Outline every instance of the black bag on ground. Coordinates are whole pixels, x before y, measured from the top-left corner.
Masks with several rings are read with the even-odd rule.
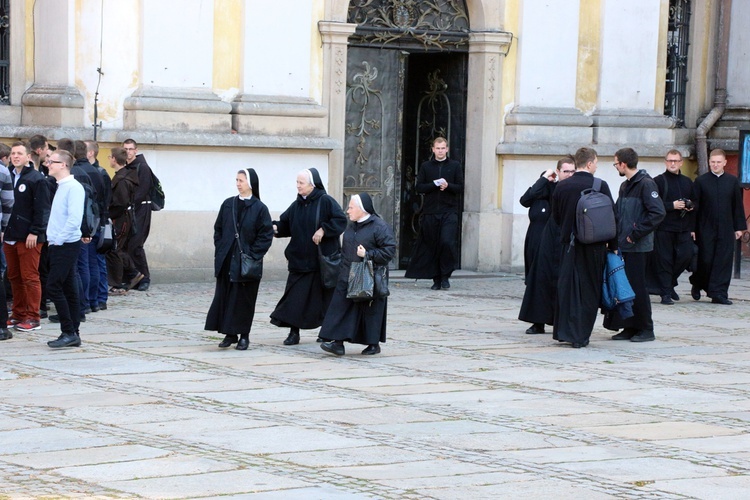
[[[611,198],[600,192],[602,180],[595,177],[592,188],[583,190],[576,207],[576,239],[583,244],[588,244],[606,242],[614,238],[617,232],[614,208]]]
[[[358,262],[352,262],[348,279],[347,298],[355,302],[372,300],[374,296],[374,278],[373,265],[371,260],[366,258],[362,261]]]

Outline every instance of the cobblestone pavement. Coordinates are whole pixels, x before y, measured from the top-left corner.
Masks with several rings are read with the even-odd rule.
[[[0,343],[0,498],[181,498],[202,497],[282,499],[633,498],[747,498],[750,487],[750,346],[746,340],[750,313],[750,280],[734,280],[730,292],[734,307],[691,301],[686,278],[677,290],[683,298],[674,307],[653,303],[657,341],[643,344],[609,341],[610,332],[597,325],[588,348],[577,350],[551,340],[551,335],[525,335],[527,325],[516,320],[524,285],[518,275],[477,275],[462,271],[449,291],[430,291],[430,283],[393,279],[388,321],[389,338],[379,356],[360,356],[361,346],[347,345],[347,355],[339,359],[321,351],[312,331],[303,332],[300,346],[282,346],[286,333],[266,321],[284,287],[283,281],[263,281],[249,351],[219,350],[220,335],[201,330],[213,290],[212,284],[152,285],[151,291],[110,298],[109,310],[91,314],[82,327],[82,348],[52,351],[44,343],[58,336],[57,326],[43,321],[43,329]]]

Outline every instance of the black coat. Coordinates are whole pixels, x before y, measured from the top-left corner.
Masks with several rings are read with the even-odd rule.
[[[378,216],[372,216],[363,222],[350,224],[344,233],[341,270],[336,288],[319,334],[320,337],[329,340],[346,340],[353,343],[371,345],[386,341],[387,298],[381,298],[366,302],[355,302],[346,298],[351,262],[363,260],[357,255],[357,248],[360,244],[366,249],[368,258],[372,260],[375,266],[387,266],[396,253],[396,241],[390,226]]]
[[[460,203],[463,186],[463,171],[459,162],[449,159],[438,161],[434,159],[422,163],[418,172],[416,182],[416,191],[425,195],[424,202],[421,212],[425,214],[432,214],[454,212],[459,212],[461,208]],[[436,186],[433,181],[443,177],[449,185],[444,191]]]
[[[560,228],[560,240],[563,245],[569,245],[571,236],[575,229],[576,213],[576,207],[582,191],[593,186],[594,177],[591,173],[581,170],[574,173],[571,177],[557,183],[557,186],[552,197],[551,208],[553,217]],[[600,190],[604,194],[612,198],[610,188],[606,182],[602,181]],[[609,249],[613,251],[617,249],[617,237],[614,237],[608,244]]]
[[[551,215],[550,202],[556,183],[550,181],[544,177],[540,177],[524,194],[519,200],[521,205],[529,209],[528,215],[530,222],[526,235],[524,243],[524,263],[525,277],[528,278],[534,258],[540,243],[544,229]]]
[[[661,231],[676,232],[689,232],[693,230],[694,225],[695,211],[677,210],[674,207],[674,201],[688,199],[694,202],[693,182],[687,177],[679,172],[676,174],[666,171],[653,179],[656,184],[666,212],[665,217],[657,229]]]
[[[4,237],[5,241],[25,242],[28,235],[33,234],[37,236],[37,243],[44,243],[46,239],[46,230],[51,207],[50,190],[46,177],[29,165],[22,169],[20,174],[16,173],[15,167],[10,170],[12,180],[15,184],[14,193],[14,204]],[[20,175],[20,179],[16,183],[16,177]]]
[[[267,207],[257,197],[253,197],[248,200],[240,200],[238,195],[225,200],[222,204],[214,226],[215,264],[215,276],[218,278],[225,260],[231,256],[231,260],[229,268],[229,277],[231,282],[237,282],[250,281],[240,278],[240,255],[236,243],[233,210],[235,210],[236,218],[244,253],[249,255],[256,259],[261,259],[267,252],[271,245],[273,237],[272,221]]]
[[[320,244],[320,250],[325,255],[329,255],[341,249],[339,238],[346,228],[347,218],[340,206],[331,196],[326,195],[324,191],[316,188],[311,194],[304,198],[300,195],[274,223],[277,227],[276,237],[291,237],[290,241],[285,250],[285,256],[288,262],[288,271],[301,272],[311,272],[319,270],[318,259],[318,249],[312,239],[313,235],[319,228],[323,228],[325,234]],[[316,226],[316,215],[319,208],[319,218]]]

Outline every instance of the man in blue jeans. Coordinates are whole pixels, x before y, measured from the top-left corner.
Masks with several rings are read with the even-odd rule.
[[[59,317],[62,332],[58,339],[47,342],[50,348],[77,347],[82,343],[79,335],[80,315],[80,306],[76,266],[82,242],[81,223],[83,218],[85,197],[84,188],[70,173],[75,159],[68,152],[59,150],[51,155],[48,163],[49,175],[57,181],[57,189],[52,203],[47,231],[49,254],[49,273],[47,281],[48,294],[55,306]],[[83,243],[90,243],[90,238],[84,238]]]

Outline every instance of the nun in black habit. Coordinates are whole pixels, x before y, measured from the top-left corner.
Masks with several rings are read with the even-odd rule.
[[[225,338],[218,346],[224,348],[236,344],[237,350],[246,350],[249,343],[249,335],[254,315],[260,281],[244,279],[240,275],[241,268],[239,246],[240,241],[244,253],[261,260],[271,246],[273,235],[272,221],[268,209],[260,200],[257,173],[252,169],[243,169],[236,174],[236,184],[239,195],[226,199],[222,204],[214,226],[215,266],[216,285],[214,298],[207,315],[205,329],[225,334]]]
[[[325,351],[339,356],[345,354],[344,341],[367,345],[361,354],[372,355],[380,353],[379,342],[386,342],[387,298],[379,298],[364,302],[355,302],[346,298],[351,262],[360,261],[366,256],[373,262],[374,266],[386,266],[395,255],[396,243],[391,227],[376,214],[370,197],[366,192],[351,197],[347,210],[351,223],[344,233],[341,266],[338,282],[319,335],[328,341],[322,343],[321,348]]]
[[[315,167],[300,172],[297,176],[297,198],[280,217],[278,221],[274,221],[274,237],[291,239],[285,250],[289,273],[284,293],[271,315],[271,323],[277,326],[291,329],[283,345],[297,345],[300,340],[300,329],[312,329],[320,327],[333,294],[333,288],[325,288],[321,279],[318,255],[318,247],[323,255],[330,255],[341,250],[339,238],[346,228],[347,218],[340,206],[332,197],[327,195],[319,174]]]

